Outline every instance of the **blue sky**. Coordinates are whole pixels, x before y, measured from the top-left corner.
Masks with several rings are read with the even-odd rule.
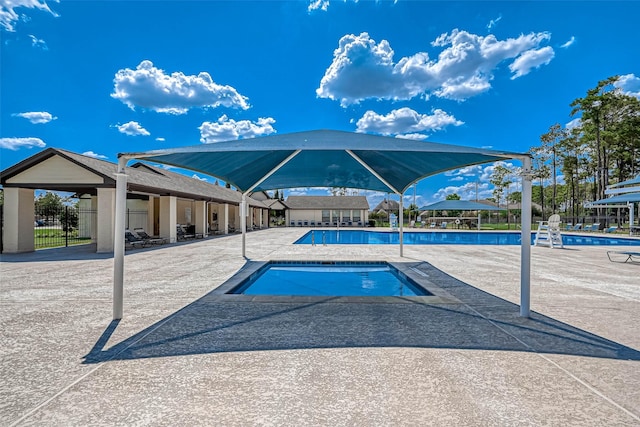
[[[141,151],[316,129],[334,129],[404,137],[435,142],[526,152],[553,123],[570,124],[570,103],[610,76],[621,75],[620,88],[640,97],[640,63],[636,36],[640,2],[556,2],[320,1],[82,1],[0,0],[1,71],[0,76],[0,167],[4,169],[50,146],[115,161],[118,152]],[[418,206],[440,200],[454,191],[466,199],[490,197],[489,178],[493,165],[483,165],[420,180],[415,189]],[[287,194],[327,194],[327,189],[294,189]],[[384,195],[363,192],[376,204]]]

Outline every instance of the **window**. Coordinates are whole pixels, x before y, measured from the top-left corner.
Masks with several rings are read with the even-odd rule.
[[[330,221],[330,211],[328,210],[322,210],[322,222],[325,223],[323,222],[329,223]]]
[[[361,211],[359,210],[353,210],[353,221],[356,222],[360,221],[361,219]]]

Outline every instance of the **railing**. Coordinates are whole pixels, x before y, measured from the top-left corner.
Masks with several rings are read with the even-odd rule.
[[[52,207],[36,209],[34,217],[34,241],[35,249],[51,248],[56,247],[65,247],[74,245],[91,243],[95,239],[96,221],[96,211],[79,209],[73,206]]]

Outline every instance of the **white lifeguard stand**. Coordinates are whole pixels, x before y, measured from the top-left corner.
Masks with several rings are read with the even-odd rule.
[[[546,246],[552,248],[563,248],[562,235],[560,229],[560,217],[557,213],[550,216],[548,221],[539,221],[534,243],[535,246]]]

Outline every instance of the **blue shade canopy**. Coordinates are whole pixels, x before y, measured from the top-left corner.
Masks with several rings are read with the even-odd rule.
[[[412,183],[425,177],[456,168],[506,159],[521,158],[528,154],[506,152],[356,133],[326,130],[318,130],[222,142],[170,149],[157,150],[139,153],[124,153],[119,155],[129,158],[145,159],[196,171],[216,177],[234,186],[243,192],[302,187],[346,187],[388,192],[404,192]]]
[[[634,178],[629,180],[620,182],[609,186],[611,188],[621,187],[633,185],[640,185],[640,175],[639,175]]]
[[[450,210],[473,211],[485,210],[486,211],[501,211],[506,209],[490,205],[488,205],[473,201],[457,200],[443,200],[420,208],[419,211],[436,210]]]
[[[640,202],[640,192],[635,192],[633,193],[626,193],[618,195],[608,198],[595,201],[590,203],[589,206],[605,206],[611,204],[632,202],[630,203],[636,203]]]

